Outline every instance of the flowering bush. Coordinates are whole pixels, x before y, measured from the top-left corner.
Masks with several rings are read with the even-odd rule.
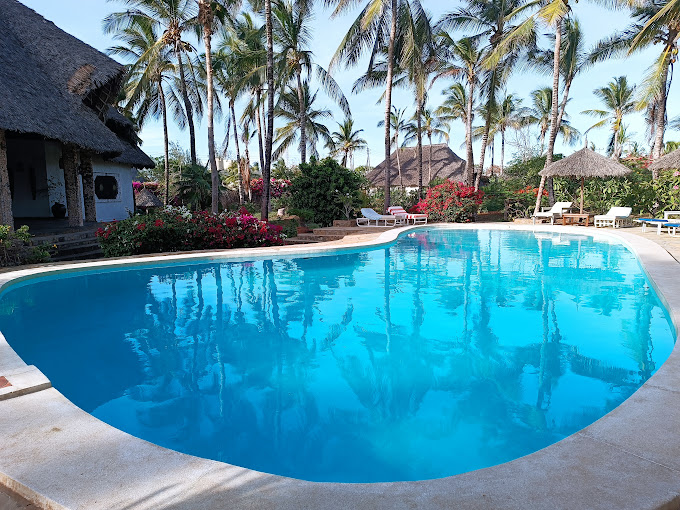
[[[14,231],[7,225],[0,225],[0,267],[47,262],[51,258],[47,247],[43,245],[35,246],[31,245],[32,236],[29,232],[29,227],[25,225]]]
[[[482,203],[484,194],[481,190],[475,192],[474,187],[451,181],[447,181],[429,189],[425,199],[420,201],[414,208],[417,212],[426,213],[432,221],[458,222],[469,222]]]
[[[122,221],[110,223],[96,232],[105,256],[110,257],[140,254],[210,249],[223,249],[282,245],[284,237],[281,227],[262,222],[244,210],[234,213],[225,213],[214,215],[206,211],[193,213],[184,207],[167,207],[150,215],[140,215]]]
[[[271,178],[270,191],[270,196],[275,199],[280,198],[288,191],[292,181],[285,179],[279,179]],[[263,178],[251,180],[251,189],[253,193],[258,196],[261,196],[263,192]]]
[[[155,193],[159,190],[160,184],[157,182],[145,182],[133,181],[132,186],[133,186],[133,190],[135,194],[146,188],[147,189]]]

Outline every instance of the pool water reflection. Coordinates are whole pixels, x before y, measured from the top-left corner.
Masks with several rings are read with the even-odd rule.
[[[366,482],[428,479],[452,475],[504,462],[533,452],[578,431],[616,407],[648,379],[668,357],[676,342],[669,318],[633,254],[624,246],[577,236],[510,231],[433,229],[415,231],[387,248],[319,257],[76,273],[14,286],[0,296],[0,330],[25,362],[37,365],[70,400],[100,419],[131,434],[169,448],[262,471],[315,481]]]

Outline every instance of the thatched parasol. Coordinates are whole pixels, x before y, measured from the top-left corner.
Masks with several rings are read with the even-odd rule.
[[[584,197],[584,188],[585,178],[598,177],[617,177],[626,175],[631,172],[631,169],[612,159],[601,155],[588,148],[584,148],[569,156],[553,163],[538,174],[544,177],[581,177],[581,189],[580,212],[583,213]]]
[[[162,203],[158,197],[146,188],[144,188],[135,195],[135,206],[140,209],[143,209],[148,212],[148,210],[153,208],[162,207]]]
[[[661,157],[652,163],[649,167],[650,170],[655,170],[680,169],[680,148],[674,151]]]

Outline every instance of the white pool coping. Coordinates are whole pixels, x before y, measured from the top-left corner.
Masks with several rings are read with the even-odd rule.
[[[12,380],[12,374],[22,374],[23,395],[0,400],[0,484],[8,486],[38,506],[50,509],[173,509],[473,509],[663,509],[680,508],[680,352],[677,345],[661,369],[630,398],[589,427],[542,450],[504,464],[451,477],[429,481],[368,484],[313,483],[271,475],[175,452],[141,440],[110,426],[82,411],[47,383],[38,370],[25,365],[0,334],[0,375]],[[233,261],[318,254],[386,245],[414,226],[384,232],[375,239],[352,243],[336,242],[319,245],[153,256],[25,269],[0,274],[0,291],[17,281],[56,272],[174,262]],[[598,230],[576,227],[516,225],[503,223],[435,226],[428,228],[522,230],[586,235],[622,241],[637,255],[667,308],[677,331],[680,323],[680,264],[655,242],[621,230]]]

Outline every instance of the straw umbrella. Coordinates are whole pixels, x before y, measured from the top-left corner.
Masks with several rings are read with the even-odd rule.
[[[654,171],[674,169],[680,169],[680,148],[674,151],[661,157],[652,163],[649,167],[650,170]]]
[[[160,207],[163,205],[161,201],[157,196],[147,189],[144,188],[135,195],[135,208],[144,210],[147,214],[151,209],[153,209]]]
[[[632,170],[612,159],[601,155],[588,148],[584,148],[569,156],[553,163],[539,173],[539,175],[547,177],[574,177],[581,178],[581,186],[580,213],[583,214],[584,202],[584,187],[586,178],[597,177],[617,177],[627,175]]]

